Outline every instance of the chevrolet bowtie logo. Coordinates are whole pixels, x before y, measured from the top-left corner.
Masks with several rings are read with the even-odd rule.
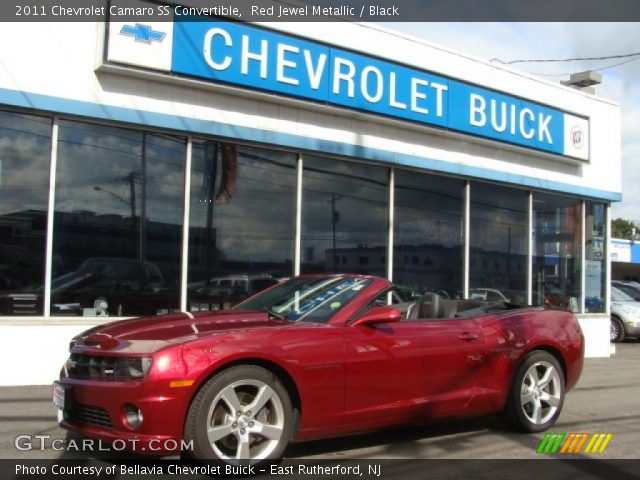
[[[124,25],[121,30],[120,34],[134,37],[135,41],[149,44],[153,41],[157,41],[159,42],[163,40],[166,34],[162,32],[152,30],[151,26],[136,23],[135,26],[129,25]]]

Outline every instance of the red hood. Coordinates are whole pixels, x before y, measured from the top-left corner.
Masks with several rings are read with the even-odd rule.
[[[76,345],[81,349],[95,349],[117,353],[150,353],[171,344],[181,343],[193,340],[222,331],[230,331],[244,329],[278,327],[289,323],[270,319],[266,312],[246,312],[226,310],[189,314],[182,313],[163,316],[144,317],[119,321],[100,326],[83,333],[74,339]]]

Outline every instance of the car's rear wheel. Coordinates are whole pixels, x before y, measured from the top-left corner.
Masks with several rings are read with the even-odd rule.
[[[256,464],[266,460],[280,458],[294,433],[295,418],[290,398],[282,382],[270,370],[254,365],[240,365],[221,372],[206,382],[197,394],[190,407],[185,427],[185,441],[193,440],[193,450],[190,455],[200,459],[215,459],[234,464]]]
[[[565,381],[563,371],[557,359],[548,352],[538,350],[527,355],[517,369],[513,378],[508,398],[502,416],[507,423],[517,430],[525,432],[538,432],[546,430],[555,423],[561,411],[564,402],[565,388]]]
[[[626,337],[624,326],[622,321],[619,317],[612,315],[610,321],[610,341],[616,343],[622,342]]]

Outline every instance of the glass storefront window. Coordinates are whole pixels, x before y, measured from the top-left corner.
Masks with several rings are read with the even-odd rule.
[[[238,145],[212,140],[193,140],[190,200],[188,298],[188,309],[194,311],[227,307],[257,292],[293,275],[295,186],[296,178],[296,154]]]
[[[469,276],[470,286],[469,297],[489,301],[509,301],[521,305],[527,305],[527,216],[528,195],[526,191],[486,184],[471,183],[470,252],[470,261]]]
[[[43,305],[41,292],[45,273],[45,253],[50,164],[51,135],[52,121],[48,118],[9,112],[0,112],[0,315],[43,315]]]
[[[461,297],[463,273],[462,255],[463,235],[463,181],[397,169],[395,173],[394,252],[394,262],[393,279],[396,284],[421,290],[434,291],[445,297]]]
[[[56,173],[50,314],[55,315],[106,316],[136,316],[169,313],[179,308],[186,141],[184,137],[67,120],[59,121],[58,160]],[[191,311],[225,308],[294,275],[296,154],[211,140],[193,141],[190,199],[187,304]],[[305,155],[302,188],[301,273],[347,272],[387,276],[388,167]],[[43,315],[45,254],[52,119],[12,112],[0,112],[0,315]],[[396,168],[393,277],[396,284],[410,292],[436,291],[445,297],[462,297],[463,267],[464,181]],[[577,312],[581,311],[581,274],[584,267],[584,313],[604,313],[606,288],[605,223],[606,203],[585,201],[585,256],[582,260],[582,203],[579,199],[537,192],[533,197],[532,266],[532,304]],[[475,182],[471,184],[469,283],[469,297],[526,304],[527,238],[527,191]]]
[[[606,204],[588,201],[585,204],[585,238],[586,253],[585,264],[585,312],[590,313],[601,313],[605,311],[605,286],[606,278],[605,247],[606,229],[607,227],[605,218]]]
[[[179,308],[179,288],[183,206],[185,138],[71,121],[60,121],[58,147],[52,268],[51,315],[114,316],[132,316],[168,313]]]
[[[576,199],[548,194],[535,193],[533,197],[533,250],[532,254],[533,268],[533,294],[532,299],[534,305],[544,305],[550,308],[561,309],[578,312],[580,308],[581,260],[581,202]]]
[[[388,209],[388,168],[337,160],[305,156],[304,161],[302,204],[302,228],[301,273],[330,273],[345,272],[386,276],[386,268]]]

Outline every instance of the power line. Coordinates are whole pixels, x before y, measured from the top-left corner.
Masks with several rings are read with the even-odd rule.
[[[638,56],[624,61],[612,64],[597,68],[593,68],[589,70],[596,71],[601,71],[609,69],[614,67],[623,65],[631,62],[640,59],[640,56]],[[537,75],[549,77],[555,77],[568,76],[575,72],[568,73],[555,74],[539,73],[532,73],[533,75]]]
[[[594,57],[579,57],[560,59],[521,59],[508,61],[504,61],[498,58],[494,58],[490,61],[497,61],[503,64],[530,63],[564,62],[581,61],[589,61],[602,60],[615,59],[635,57],[640,56],[640,52],[635,52],[631,53],[614,55]]]

